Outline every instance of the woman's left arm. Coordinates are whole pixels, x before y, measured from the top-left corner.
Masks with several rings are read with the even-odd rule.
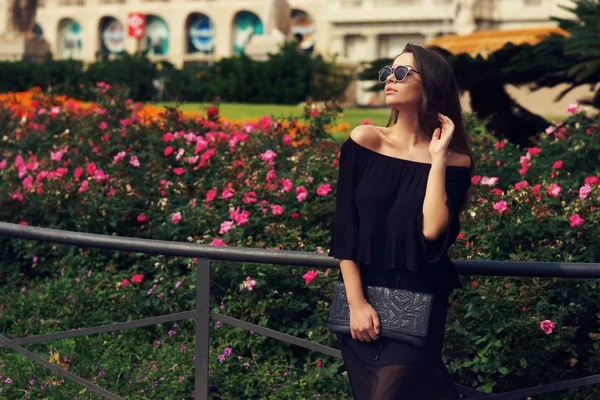
[[[446,173],[447,157],[444,155],[433,157],[427,181],[425,196],[422,209],[423,216],[422,227],[423,236],[430,241],[438,239],[446,229],[450,218],[450,210],[446,204],[447,198],[446,189]]]

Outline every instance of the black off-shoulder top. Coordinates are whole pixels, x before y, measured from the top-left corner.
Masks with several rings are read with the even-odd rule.
[[[338,259],[352,260],[359,263],[364,284],[419,290],[432,290],[436,288],[458,288],[462,285],[453,263],[447,255],[447,249],[456,241],[460,228],[459,212],[460,207],[471,184],[470,168],[459,166],[447,166],[445,184],[450,219],[446,231],[435,241],[426,240],[422,233],[422,208],[431,164],[388,156],[362,146],[349,137],[342,145],[340,150],[335,215],[332,223],[329,255]]]

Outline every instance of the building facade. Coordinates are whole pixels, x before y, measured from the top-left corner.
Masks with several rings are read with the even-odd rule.
[[[112,55],[149,48],[151,58],[158,60],[167,60],[179,66],[187,62],[208,62],[243,52],[251,36],[263,34],[263,23],[266,13],[264,0],[40,0],[34,31],[48,42],[55,59],[73,58],[91,62],[103,54]],[[555,25],[549,18],[553,16],[570,17],[569,13],[558,6],[570,4],[569,0],[288,0],[292,10],[290,17],[293,34],[302,48],[322,54],[327,57],[337,56],[339,61],[354,63],[398,54],[407,42],[423,44],[439,36],[454,33],[470,33],[478,30],[523,28]],[[139,40],[128,36],[128,19],[131,13],[145,14],[146,36]],[[0,17],[0,35],[7,17],[7,7],[2,7]]]

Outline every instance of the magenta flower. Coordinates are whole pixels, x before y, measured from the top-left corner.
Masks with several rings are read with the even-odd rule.
[[[272,213],[274,215],[279,215],[283,214],[284,208],[280,205],[271,205]]]
[[[234,196],[235,190],[231,188],[225,188],[222,193],[221,198],[224,199],[230,198]]]
[[[301,277],[305,279],[305,284],[307,285],[318,276],[319,273],[318,270],[311,270],[307,272]]]
[[[527,180],[522,180],[524,181],[518,182],[515,185],[515,190],[520,190],[528,186],[528,184]]]
[[[563,163],[563,162],[559,160],[559,161],[554,162],[552,166],[553,169],[560,169],[562,167]]]
[[[576,112],[579,105],[578,103],[568,104],[566,111],[569,113],[574,113]]]
[[[226,245],[223,241],[223,240],[219,238],[215,238],[210,244],[210,245],[217,246],[226,246]]]
[[[321,196],[326,196],[331,190],[330,184],[321,184],[317,190],[317,194]]]
[[[536,155],[541,153],[541,149],[537,147],[531,147],[533,148],[528,148],[527,153],[527,154],[532,155]]]
[[[81,184],[80,189],[79,187],[78,193],[82,193],[86,191],[87,191],[89,184],[90,183],[86,180],[84,180]]]
[[[307,190],[302,186],[298,186],[297,188],[296,186],[296,197],[299,203],[300,202],[301,202],[307,198],[307,194],[308,194]]]
[[[569,217],[570,225],[572,227],[574,227],[582,224],[584,221],[578,214],[574,214]]]
[[[540,323],[540,328],[547,334],[553,333],[552,332],[555,327],[555,323],[550,320],[545,320]]]

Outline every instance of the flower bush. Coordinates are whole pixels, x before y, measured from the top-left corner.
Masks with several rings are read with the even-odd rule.
[[[304,121],[266,117],[253,121],[226,121],[215,108],[206,114],[185,114],[176,109],[161,111],[128,100],[123,89],[102,83],[91,89],[97,100],[88,104],[35,91],[1,95],[2,146],[0,156],[0,220],[74,231],[225,246],[238,246],[326,253],[333,213],[340,143],[330,137],[338,107],[330,104],[318,109],[308,104]],[[600,188],[598,184],[599,121],[578,113],[563,122],[552,125],[526,150],[495,139],[476,120],[466,117],[477,164],[468,207],[463,213],[461,234],[450,252],[455,259],[598,262],[599,254],[594,227],[598,224]],[[598,280],[464,276],[465,288],[452,294],[444,357],[457,383],[488,391],[504,391],[598,373],[600,325]],[[119,322],[194,309],[195,305],[195,260],[0,238],[0,332],[10,338]],[[194,321],[182,321],[156,326],[31,345],[26,348],[74,373],[128,398],[189,398],[193,395]],[[210,372],[214,392],[225,399],[251,398],[272,399],[351,398],[341,361],[216,322],[211,325]],[[333,347],[336,338],[328,332],[326,322],[336,271],[279,266],[212,261],[211,310]],[[0,351],[0,389],[6,398],[84,398],[86,392],[5,349]],[[592,389],[570,391],[568,399],[588,399]]]

